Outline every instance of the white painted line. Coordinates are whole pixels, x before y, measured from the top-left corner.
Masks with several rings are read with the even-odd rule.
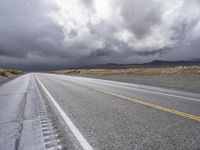
[[[131,87],[134,89],[139,91],[143,91],[156,94],[164,95],[178,98],[186,99],[198,102],[200,102],[200,100],[193,98],[182,96],[171,94],[160,92],[148,90],[135,88]]]
[[[51,101],[52,101],[56,108],[58,112],[59,112],[63,119],[77,139],[84,150],[93,150],[93,148],[91,146],[84,137],[78,129],[73,123],[70,119],[66,114],[55,100],[48,91],[38,78],[35,75],[35,77],[37,80],[39,84],[40,84],[44,91],[47,95]]]
[[[107,84],[109,86],[120,87],[124,88],[137,90],[140,91],[152,93],[157,94],[168,96],[179,98],[186,99],[194,101],[200,102],[200,100],[199,99],[187,97],[178,95],[170,94],[162,92],[155,91],[144,89],[137,88],[133,87],[129,87],[131,86],[127,87],[122,85],[119,85]],[[105,85],[106,83],[95,82],[95,83],[103,85]]]
[[[93,81],[89,80],[88,82],[87,80],[87,83],[90,82],[92,85],[92,82],[97,84],[111,86],[115,87],[119,87],[129,89],[134,89],[134,90],[146,92],[151,93],[162,95],[174,97],[178,98],[191,100],[193,101],[200,102],[200,101],[199,99],[187,97],[178,95],[170,94],[162,92],[154,91],[145,89],[141,89],[133,87],[127,86],[129,87],[127,87],[123,85],[118,85],[120,84],[116,85],[107,83],[102,83],[97,81]],[[77,80],[81,82],[86,82],[81,80],[80,78],[76,77],[76,80],[73,81],[77,81]],[[71,79],[73,80],[72,77]],[[65,80],[67,80],[66,78]]]
[[[61,79],[66,80],[66,81],[70,79],[66,79],[69,78],[75,82],[79,81],[83,83],[87,82],[88,85],[89,81],[92,85],[94,83],[101,85],[105,85],[115,87],[119,87],[127,89],[131,89],[134,90],[132,89],[139,91],[151,93],[162,95],[173,97],[179,98],[184,100],[188,99],[186,100],[191,100],[196,102],[200,102],[200,99],[193,98],[189,97],[183,96],[172,94],[170,94],[162,92],[156,91],[145,89],[144,89],[133,87],[130,85],[126,86],[128,85],[121,85],[119,84],[127,84],[127,83],[117,82],[115,81],[109,81],[108,79],[108,81],[100,79],[95,79],[87,77],[67,77],[63,75],[53,75],[55,76],[59,76],[56,78],[60,79],[59,77],[62,76],[64,77]],[[103,82],[100,82],[101,81]],[[111,83],[108,83],[109,82]],[[131,83],[128,83],[129,84]]]

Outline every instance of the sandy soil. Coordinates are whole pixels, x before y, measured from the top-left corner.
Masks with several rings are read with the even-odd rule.
[[[200,93],[200,74],[173,74],[169,75],[139,75],[141,76],[134,75],[130,76],[116,75],[106,75],[102,76],[92,75],[85,75],[83,76],[97,78],[102,79],[118,81],[131,83],[147,85],[162,87],[172,89],[184,91],[187,91],[196,93]]]
[[[126,75],[130,76],[131,75],[161,75],[178,74],[186,74],[184,73],[200,74],[200,66],[180,66],[176,67],[171,67],[153,68],[138,68],[120,69],[87,69],[69,70],[64,70],[54,71],[51,73],[66,74],[73,74],[90,75]]]
[[[55,71],[52,73],[63,74],[81,76],[91,77],[96,78],[111,80],[126,82],[140,84],[156,86],[162,87],[179,90],[188,91],[196,93],[200,93],[200,66],[192,66],[188,67],[178,66],[180,67],[176,67],[154,68],[141,68],[119,69],[91,69],[69,70],[65,70]]]
[[[0,86],[4,83],[9,81],[19,76],[20,75],[10,75],[7,77],[0,76]]]

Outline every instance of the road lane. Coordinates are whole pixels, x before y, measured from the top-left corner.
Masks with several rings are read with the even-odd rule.
[[[146,93],[151,93],[159,95],[169,96],[171,97],[180,98],[184,99],[191,100],[199,102],[200,101],[199,96],[199,94],[195,93],[183,92],[177,91],[166,89],[156,87],[140,85],[133,84],[120,82],[111,81],[98,79],[90,79],[82,77],[81,76],[81,80],[80,79],[80,77],[70,77],[73,79],[81,81],[84,81],[89,82],[95,84],[99,84],[104,86],[121,87],[119,88],[133,89],[137,91],[148,92]]]
[[[53,76],[53,78],[56,78],[63,81],[70,82],[79,86],[84,86],[94,88],[101,90],[106,90],[106,91],[115,93],[130,97],[155,104],[169,108],[179,111],[194,115],[199,116],[200,112],[199,107],[200,94],[185,92],[175,91],[166,89],[166,92],[171,95],[170,96],[166,95],[165,91],[161,88],[159,92],[160,93],[151,93],[139,90],[139,91],[134,88],[130,87],[131,84],[128,84],[128,88],[126,84],[124,86],[124,83],[116,82],[109,81],[111,83],[105,83],[107,84],[102,83],[107,81],[105,81],[94,79],[78,77],[65,76],[59,75],[61,76],[55,75],[51,75],[49,76]],[[155,88],[158,92],[159,88],[152,87],[154,92]],[[144,88],[152,88],[150,87],[148,87],[142,86],[142,90]],[[140,84],[136,86],[140,89]],[[152,89],[148,89],[148,91],[150,90]],[[118,83],[118,85],[115,84]],[[112,85],[114,84],[115,86]]]
[[[187,99],[174,97],[171,101],[171,97],[160,95],[153,93],[151,94],[143,93],[133,89],[126,90],[121,87],[115,87],[107,85],[103,85],[96,83],[90,83],[93,81],[88,78],[86,82],[82,77],[76,77],[76,79],[72,77],[44,74],[37,74],[37,76],[41,81],[57,102],[88,141],[94,149],[171,149],[196,149],[200,148],[199,142],[200,138],[200,126],[199,122],[156,109],[147,107],[143,105],[127,101],[122,98],[110,95],[96,91],[80,85],[84,85],[119,93],[119,94],[123,93],[124,95],[139,98],[142,100],[144,99],[150,102],[154,102],[174,108],[193,115],[199,116],[199,107],[200,105],[198,101],[190,101]],[[174,94],[180,93],[180,95],[190,97],[198,100],[198,94],[191,93],[187,95],[185,93],[175,92]],[[155,98],[158,100],[153,101]]]
[[[147,92],[157,94],[170,96],[175,97],[187,99],[196,101],[200,101],[199,99],[200,95],[196,93],[187,92],[171,90],[170,89],[166,89],[158,87],[149,86],[130,83],[129,83],[114,81],[105,80],[93,78],[83,77],[67,76],[59,75],[59,78],[62,79],[70,78],[71,79],[80,80],[81,78],[81,81],[89,82],[95,84],[100,84],[106,86],[112,86],[117,87],[117,86],[122,88],[131,89],[129,88],[136,90],[144,92]]]
[[[84,150],[93,150],[93,148],[91,146],[83,136],[77,128],[66,114],[59,105],[56,101],[48,91],[37,77],[35,77],[37,81],[47,95],[47,96],[55,106],[57,111],[58,111],[65,122],[73,133],[76,138],[77,139]]]
[[[199,107],[199,94],[189,93],[185,92],[161,89],[156,87],[143,86],[132,84],[101,80],[88,78],[64,76],[60,75],[42,74],[35,74],[40,80],[63,112],[73,124],[85,140],[91,146],[90,149],[135,149],[139,150],[152,149],[179,149],[177,150],[200,149],[200,129],[199,116],[200,112]],[[49,139],[47,132],[54,128],[41,124],[46,123],[49,106],[46,102],[47,97],[41,93],[46,93],[39,83],[33,78],[33,74],[27,74],[17,78],[0,86],[0,149],[8,150],[15,149],[24,150],[32,148],[33,149],[44,150],[50,148],[59,147],[59,143],[55,143],[56,139]],[[63,139],[61,145],[68,149],[80,149],[81,141],[74,138],[78,132],[71,132],[66,125],[64,132],[63,126],[56,127],[63,136],[59,135]],[[51,111],[51,115],[59,115],[57,112]],[[82,145],[82,149],[88,149],[88,145],[84,148]],[[55,123],[62,120],[55,119]],[[159,107],[164,105],[164,109]],[[184,113],[180,115],[180,111]],[[187,115],[193,115],[188,117]]]

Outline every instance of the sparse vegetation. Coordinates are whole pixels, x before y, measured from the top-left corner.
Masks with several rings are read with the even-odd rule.
[[[78,70],[71,70],[65,73],[68,74],[77,74],[81,72]]]
[[[4,69],[0,69],[0,76],[2,76],[6,77],[10,75],[19,75],[25,73],[23,71],[17,70],[10,70]]]
[[[120,69],[88,69],[70,70],[64,70],[54,71],[51,73],[62,74],[72,74],[89,75],[95,75],[99,76],[104,75],[140,75],[138,76],[145,75],[162,75],[179,74],[186,73],[199,74],[200,72],[200,66],[178,66],[176,67],[161,67],[155,68],[151,67],[147,68],[138,68]]]
[[[0,76],[2,76],[6,77],[7,76],[7,72],[3,70],[0,70]]]
[[[50,73],[63,74],[79,74],[80,72],[80,70],[61,70],[59,71],[53,71]]]

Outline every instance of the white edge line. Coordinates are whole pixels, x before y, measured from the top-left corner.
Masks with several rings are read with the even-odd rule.
[[[193,101],[200,102],[200,100],[193,98],[183,96],[171,94],[165,93],[163,92],[153,91],[145,89],[141,89],[133,87],[127,87],[120,85],[111,85],[110,83],[110,86],[120,87],[130,89],[134,89],[139,91],[143,91],[156,94],[164,95],[174,97],[185,99],[192,100]]]
[[[116,87],[120,87],[130,89],[134,89],[139,91],[143,91],[151,93],[163,95],[168,96],[179,98],[186,99],[198,102],[200,102],[200,100],[198,99],[188,97],[182,96],[171,94],[166,93],[162,92],[154,91],[143,89],[136,88],[134,87],[129,87],[131,86],[128,87],[120,85],[117,85],[107,84],[108,85]],[[104,85],[107,83],[103,84],[105,83],[98,83],[99,82],[93,81],[96,82],[97,84],[101,84]],[[79,79],[78,78],[79,81],[83,82],[85,81],[83,81]]]
[[[77,139],[84,150],[93,150],[92,146],[90,145],[78,129],[73,123],[70,119],[65,113],[59,105],[51,95],[45,87],[37,77],[35,75],[35,77],[37,80],[39,84],[40,84],[44,91],[47,95],[51,101],[52,101],[55,106],[57,110],[60,114],[63,119]]]
[[[174,97],[184,99],[191,100],[196,102],[200,102],[200,100],[195,98],[192,98],[184,96],[177,95],[165,93],[164,92],[154,91],[146,89],[142,89],[129,86],[121,85],[118,84],[117,86],[116,84],[114,85],[107,83],[100,83],[96,80],[97,81],[88,81],[92,84],[91,82],[94,82],[98,84],[111,86],[116,87],[120,87],[128,89],[134,89],[139,91],[143,91],[145,92],[157,94],[162,95]],[[73,77],[69,77],[73,80],[75,81],[79,80],[81,82],[87,82],[85,81],[80,80],[82,79],[77,79],[77,76],[76,78],[75,76],[76,80],[71,78],[75,78]],[[63,79],[67,81],[66,77],[65,79],[66,76],[64,76],[64,78]],[[103,79],[99,79],[97,80],[101,80]],[[87,78],[90,79],[92,78]],[[104,79],[103,81],[105,81]]]
[[[165,93],[154,91],[153,91],[142,89],[133,88],[136,90],[148,92],[157,94],[169,96],[174,97],[185,99],[192,100],[193,101],[200,102],[200,100],[193,98],[182,96],[171,94]]]

